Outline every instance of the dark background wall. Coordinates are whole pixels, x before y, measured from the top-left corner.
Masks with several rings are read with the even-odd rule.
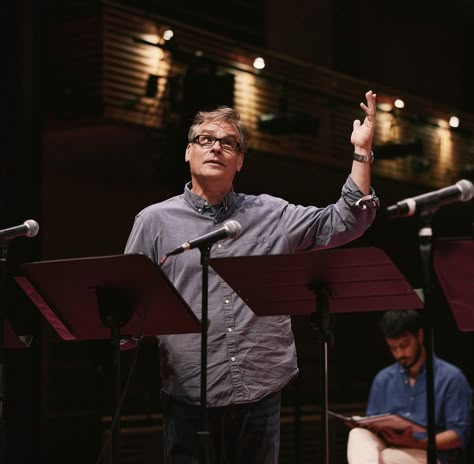
[[[469,82],[472,72],[469,63],[473,33],[470,23],[473,12],[473,4],[468,0],[456,0],[451,3],[403,0],[395,3],[379,2],[373,0],[351,1],[342,0],[300,3],[296,5],[282,0],[268,0],[265,5],[265,44],[270,48],[361,79],[383,83],[399,90],[427,98],[436,103],[447,103],[456,108],[472,112],[474,105],[473,91]]]
[[[67,19],[90,15],[100,9],[99,2],[52,1],[40,2],[26,1],[2,4],[2,32],[8,53],[3,78],[7,89],[0,155],[0,220],[3,228],[32,217],[40,221],[41,231],[37,239],[19,239],[10,244],[9,275],[16,275],[22,262],[121,253],[136,213],[145,206],[180,192],[188,174],[184,159],[185,140],[175,139],[173,162],[156,162],[161,141],[160,134],[139,124],[120,123],[101,116],[101,107],[93,98],[97,82],[77,98],[58,76],[50,61],[56,46],[50,31]],[[301,2],[296,6],[283,1],[230,1],[224,10],[211,3],[142,1],[123,2],[142,14],[158,14],[232,38],[239,47],[242,42],[348,75],[354,78],[379,83],[457,110],[474,111],[471,70],[468,66],[473,33],[468,20],[473,14],[471,2],[458,0],[443,7],[426,2],[398,2],[396,7],[369,0],[358,2]],[[57,337],[11,280],[6,314],[18,331],[35,335],[30,350],[7,350],[7,409],[9,413],[9,462],[63,462],[65,454],[69,463],[92,462],[101,443],[104,420],[112,412],[110,349],[106,342],[64,344]],[[361,313],[333,316],[334,341],[330,349],[330,402],[363,407],[372,376],[391,359],[376,328],[378,314]],[[236,181],[236,190],[252,193],[271,193],[296,203],[325,205],[337,199],[351,163],[337,167],[309,160],[257,151],[248,155],[243,172]],[[383,248],[415,288],[422,286],[417,243],[418,220],[410,219],[389,223],[380,214],[371,230],[353,245]],[[285,405],[292,406],[296,393],[303,404],[319,405],[319,363],[318,346],[305,318],[294,318],[302,376],[285,391]],[[472,334],[459,332],[443,294],[437,292],[436,353],[460,366],[474,385]],[[156,346],[149,340],[142,350],[125,408],[125,414],[150,414],[160,412]],[[443,208],[434,217],[433,228],[438,236],[471,236],[473,215],[472,203]],[[372,182],[386,205],[427,190],[424,184],[376,176]],[[91,49],[101,50],[100,37],[90,38]],[[133,361],[133,352],[124,353],[125,367]]]

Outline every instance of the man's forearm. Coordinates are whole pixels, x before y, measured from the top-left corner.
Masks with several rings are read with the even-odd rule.
[[[457,433],[452,430],[448,430],[436,434],[435,438],[436,446],[437,450],[446,450],[461,447],[462,443]],[[418,441],[420,449],[427,449],[428,441],[427,439],[423,439]]]
[[[444,450],[461,447],[462,445],[461,441],[457,433],[452,430],[448,430],[435,435],[436,446],[438,450]]]

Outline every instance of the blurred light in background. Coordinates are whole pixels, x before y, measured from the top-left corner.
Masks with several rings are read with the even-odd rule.
[[[265,67],[265,60],[261,57],[256,57],[253,63],[254,68],[257,69],[264,69]]]

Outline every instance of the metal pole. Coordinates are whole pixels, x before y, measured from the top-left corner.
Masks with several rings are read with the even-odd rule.
[[[200,430],[198,431],[199,453],[199,464],[207,464],[209,461],[209,438],[208,421],[207,398],[207,356],[208,334],[208,283],[209,267],[208,262],[210,255],[211,246],[206,245],[200,248],[201,255],[202,277],[202,297],[201,320],[201,373],[200,396]]]
[[[419,231],[419,243],[420,255],[423,278],[424,306],[425,310],[424,342],[426,354],[426,383],[427,403],[428,435],[427,460],[428,464],[436,464],[437,458],[435,432],[435,408],[434,385],[433,354],[433,327],[434,311],[432,294],[432,243],[431,214],[421,217],[423,224]]]

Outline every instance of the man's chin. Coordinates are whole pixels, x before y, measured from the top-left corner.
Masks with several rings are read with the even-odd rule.
[[[227,167],[222,164],[218,163],[213,163],[209,162],[204,164],[204,168],[211,169],[223,170]]]
[[[400,363],[403,368],[409,370],[407,369],[411,369],[414,366],[416,365],[416,361],[411,361],[413,362],[405,362],[402,364]]]

